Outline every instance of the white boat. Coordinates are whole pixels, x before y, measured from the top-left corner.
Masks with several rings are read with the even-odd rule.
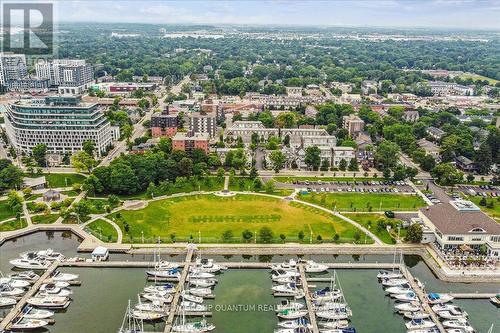
[[[190,269],[189,279],[212,279],[216,276],[214,274],[207,272],[202,271],[197,269],[192,269],[191,271]]]
[[[175,293],[175,285],[171,284],[167,284],[163,285],[158,285],[154,286],[154,285],[147,286],[144,288],[144,292],[149,293],[163,292],[168,293],[170,294]]]
[[[31,306],[28,306],[24,307],[21,313],[22,318],[35,319],[47,319],[53,317],[54,313],[53,311],[41,309],[38,309]]]
[[[209,332],[214,330],[215,328],[216,327],[212,324],[207,323],[207,321],[203,319],[203,320],[195,322],[186,323],[184,319],[182,323],[181,323],[172,327],[172,331],[174,332],[183,333],[194,333]]]
[[[323,264],[319,264],[311,260],[307,260],[304,268],[307,273],[319,273],[327,271],[329,267],[328,266]]]
[[[49,323],[45,320],[37,319],[33,319],[23,318],[21,317],[10,326],[10,329],[16,331],[32,330],[44,327],[45,326]]]
[[[192,289],[188,289],[185,291],[192,295],[202,297],[208,297],[212,296],[212,292],[211,288],[190,288]]]
[[[143,303],[141,302],[135,305],[135,309],[140,311],[155,312],[159,312],[166,313],[168,310],[168,308],[164,303],[160,302],[151,302]]]
[[[272,280],[276,282],[277,281],[280,279],[285,278],[298,278],[300,275],[301,274],[296,271],[290,271],[279,269],[277,270],[275,270],[272,274]]]
[[[394,287],[390,287],[385,290],[387,294],[404,294],[409,292],[413,292],[415,291],[411,288],[406,286],[396,286]]]
[[[40,276],[34,272],[29,270],[28,271],[24,271],[10,274],[8,277],[14,279],[25,280],[29,281],[33,283],[37,281],[38,280]]]
[[[347,312],[349,316],[353,313],[346,303],[343,303],[335,301],[333,302],[320,302],[319,304],[313,303],[313,307],[315,311],[321,311],[338,310],[343,312]]]
[[[209,287],[215,286],[215,285],[217,281],[214,279],[189,279],[189,285],[196,287],[206,288]]]
[[[202,304],[197,303],[188,301],[182,301],[181,304],[181,311],[190,312],[203,312],[207,311],[207,306]]]
[[[324,321],[319,323],[322,327],[330,329],[340,329],[347,328],[349,325],[349,321],[347,320],[335,320],[331,321],[328,321],[324,322]]]
[[[436,327],[435,323],[429,320],[421,319],[417,319],[409,321],[405,325],[408,330],[426,329]]]
[[[425,319],[430,317],[430,314],[426,313],[422,311],[418,311],[416,312],[404,312],[403,315],[405,318],[413,320],[416,319]]]
[[[275,282],[279,284],[283,284],[294,283],[297,285],[301,285],[302,284],[299,277],[293,277],[289,276],[287,277],[283,277],[274,279],[273,282]]]
[[[314,301],[323,302],[332,301],[338,299],[342,297],[342,292],[338,289],[332,289],[329,287],[324,288],[324,289],[316,291],[312,294],[312,300]]]
[[[153,302],[170,303],[172,302],[173,296],[169,294],[164,293],[160,293],[156,292],[158,293],[145,293],[141,294],[142,297],[148,300]]]
[[[145,273],[149,276],[160,278],[171,278],[179,280],[181,275],[179,269],[175,268],[173,269],[167,269],[165,270],[161,269],[149,270]]]
[[[13,288],[25,288],[30,286],[32,284],[31,283],[25,280],[18,279],[14,279],[7,277],[2,277],[4,278],[0,278],[0,285],[6,284],[12,287]]]
[[[282,263],[276,264],[274,264],[271,266],[272,270],[297,270],[297,261],[293,259],[288,260],[290,261],[286,261]]]
[[[395,294],[390,296],[393,297],[398,300],[404,302],[411,302],[416,301],[418,300],[417,295],[413,292],[409,292],[405,294]]]
[[[21,288],[14,288],[9,285],[5,284],[1,285],[0,286],[0,297],[5,297],[18,296],[23,294],[24,292],[25,294],[25,290]]]
[[[2,307],[6,307],[14,305],[17,303],[16,299],[8,297],[0,297],[0,308]]]
[[[466,331],[467,332],[473,332],[474,330],[470,325],[466,319],[454,319],[452,320],[447,320],[443,321],[443,326],[446,328],[453,328],[462,329]]]
[[[294,309],[300,309],[304,308],[305,305],[303,303],[297,302],[292,302],[287,299],[286,300],[282,300],[281,303],[276,306],[276,311],[280,311]]]
[[[322,330],[319,332],[324,333],[356,333],[356,330],[357,329],[348,327],[349,328],[337,329],[332,329]]]
[[[280,285],[282,284],[278,285],[272,287],[272,290],[276,293],[282,294],[288,296],[292,296],[296,298],[301,298],[305,296],[304,292],[301,288],[300,290],[295,283],[289,283],[291,284]]]
[[[459,307],[453,304],[436,304],[432,306],[432,310],[437,313],[439,312],[446,311],[451,313],[452,314],[457,315],[461,315],[464,317],[468,317],[468,314]]]
[[[299,318],[294,320],[290,320],[282,321],[278,322],[278,326],[282,328],[289,329],[294,329],[302,327],[310,327],[310,325],[307,319],[305,318]]]
[[[160,312],[145,311],[137,310],[133,310],[132,312],[132,316],[138,320],[151,321],[159,320],[165,316],[165,314]]]
[[[439,311],[435,313],[441,318],[444,319],[450,319],[448,320],[455,319],[465,319],[467,318],[465,314],[463,313],[458,313],[460,314],[454,313],[449,312],[451,311]]]
[[[308,327],[298,327],[293,329],[287,328],[279,328],[274,330],[273,333],[308,333],[312,332],[310,328]]]
[[[30,305],[42,308],[52,308],[63,309],[69,306],[71,300],[67,297],[49,296],[46,297],[33,297],[28,299],[27,302]]]
[[[15,267],[20,269],[39,270],[44,270],[48,269],[52,262],[48,261],[35,259],[30,259],[20,258],[18,259],[10,260],[9,263]]]
[[[303,317],[307,315],[307,310],[290,309],[288,310],[284,310],[277,313],[277,317],[283,319],[291,320],[296,319]]]
[[[195,265],[191,267],[194,267],[192,268],[205,272],[213,273],[220,272],[221,270],[225,270],[228,268],[226,267],[215,263],[213,259],[202,259],[198,258],[197,260],[196,258]]]
[[[446,333],[468,333],[468,331],[464,329],[460,328],[448,328],[450,329],[446,329]]]
[[[338,309],[330,309],[322,311],[317,311],[315,315],[319,318],[331,320],[343,320],[347,319],[350,315],[350,312],[345,309],[340,308]]]
[[[35,258],[45,260],[51,261],[55,261],[57,260],[61,261],[65,259],[64,255],[49,248],[49,249],[31,252],[27,252],[20,255],[21,258],[26,258],[31,259]]]
[[[62,288],[64,289],[61,289],[57,292],[52,292],[40,291],[35,295],[38,297],[46,297],[51,296],[64,297],[68,297],[73,294],[72,290],[66,288]]]
[[[50,293],[55,294],[59,293],[62,288],[62,287],[57,286],[55,283],[50,283],[46,284],[42,284],[39,290],[40,290],[40,292]]]
[[[433,328],[420,329],[412,330],[408,330],[407,333],[440,333],[439,329],[436,327],[431,327]]]
[[[144,333],[143,321],[137,319],[133,317],[130,303],[130,299],[128,302],[128,306],[123,319],[122,324],[119,330],[118,329],[118,333]]]
[[[55,281],[57,282],[46,283],[42,284],[40,288],[40,291],[49,291],[53,290],[57,288],[61,289],[66,288],[70,286],[69,282],[59,281]]]
[[[449,294],[441,294],[435,293],[431,293],[427,295],[428,302],[431,304],[435,304],[446,303],[451,301],[455,298]]]
[[[400,272],[395,270],[392,271],[390,270],[380,270],[377,275],[377,278],[380,279],[393,279],[402,278],[403,276],[404,275]]]
[[[408,280],[407,280],[403,278],[398,278],[394,279],[383,279],[382,281],[382,285],[387,287],[400,286],[408,283]]]
[[[160,261],[156,263],[155,268],[161,270],[163,270],[176,269],[180,267],[180,265],[176,263],[160,260]]]
[[[59,271],[55,271],[50,277],[51,281],[68,282],[73,281],[78,279],[79,277],[80,276],[76,274],[64,273],[63,273]]]
[[[182,299],[188,301],[196,303],[203,303],[203,298],[198,296],[192,295],[183,291],[182,290],[181,295]]]

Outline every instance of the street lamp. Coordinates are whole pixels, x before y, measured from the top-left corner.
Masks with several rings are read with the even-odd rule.
[[[144,243],[144,233],[142,229],[141,231],[141,235],[142,243]]]
[[[200,230],[198,231],[199,237],[199,242],[201,245],[201,231]]]

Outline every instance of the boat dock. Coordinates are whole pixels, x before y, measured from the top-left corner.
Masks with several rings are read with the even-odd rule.
[[[306,277],[304,266],[303,264],[299,264],[298,266],[302,282],[302,287],[304,291],[309,320],[312,328],[312,332],[315,333],[319,333],[319,331],[316,319],[316,315],[313,306],[312,302],[311,295]]]
[[[456,299],[489,299],[496,296],[496,294],[494,293],[448,293]]]
[[[12,322],[21,312],[27,303],[28,299],[34,296],[41,286],[50,276],[58,267],[60,263],[58,261],[54,261],[44,273],[31,287],[12,309],[3,319],[0,323],[0,331],[2,331],[9,328]]]

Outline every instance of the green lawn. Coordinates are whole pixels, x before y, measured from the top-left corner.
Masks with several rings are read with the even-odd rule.
[[[69,197],[74,197],[78,196],[79,192],[74,190],[69,190],[67,191],[62,191],[61,194],[63,194]]]
[[[299,194],[298,199],[319,205],[329,209],[334,209],[336,206],[336,211],[353,211],[351,212],[362,211],[368,212],[371,211],[384,211],[388,210],[399,211],[415,211],[419,208],[425,206],[425,203],[421,197],[417,195],[393,194],[375,194],[355,193],[323,193],[319,194],[315,193],[305,194]]]
[[[37,194],[32,194],[26,197],[25,196],[25,201],[32,201],[43,196],[43,194],[39,193]]]
[[[37,178],[35,177],[45,176],[46,180],[48,183],[48,187],[52,188],[69,187],[76,183],[82,183],[86,177],[80,174],[70,173],[52,173],[48,174],[44,173],[40,175],[36,174],[26,174],[25,177]]]
[[[96,199],[92,198],[94,199],[87,199],[81,200],[88,203],[90,207],[90,213],[93,214],[102,214],[106,212],[105,207],[109,205],[108,201],[104,199]]]
[[[171,241],[170,235],[174,234],[177,241],[186,241],[191,238],[197,242],[201,231],[202,242],[222,242],[221,234],[229,229],[233,234],[233,238],[225,241],[234,242],[242,242],[241,233],[247,229],[253,233],[265,226],[270,228],[273,232],[275,242],[279,242],[279,235],[283,233],[288,241],[300,241],[298,237],[301,230],[306,237],[301,241],[308,242],[312,231],[315,240],[319,234],[324,241],[332,240],[335,234],[339,235],[341,242],[353,242],[357,232],[358,240],[363,238],[362,233],[352,225],[318,209],[310,208],[304,209],[305,205],[298,203],[291,203],[278,199],[253,195],[239,195],[227,198],[223,198],[212,195],[198,195],[186,197],[175,198],[152,202],[143,210],[123,210],[110,215],[125,233],[124,241],[129,241],[131,236],[133,242],[141,242],[141,231],[148,242],[153,242],[159,236],[165,241]],[[128,234],[125,227],[129,229]]]
[[[363,173],[360,173],[360,177],[321,177],[311,176],[307,177],[285,176],[274,176],[273,179],[279,182],[287,183],[291,183],[294,181],[332,181],[347,181],[351,182],[356,181],[383,181],[385,178],[375,177],[377,178],[371,177],[363,177]]]
[[[249,178],[245,177],[235,177],[230,179],[229,186],[229,190],[234,191],[249,191],[256,192],[265,193],[265,191],[261,189],[256,189],[254,185],[255,181]],[[273,192],[268,194],[283,196],[287,196],[293,193],[294,189],[282,189],[276,188]]]
[[[497,80],[492,78],[486,77],[482,75],[474,73],[464,73],[459,76],[459,77],[463,79],[471,78],[474,80],[485,80],[489,81],[489,83],[493,85],[500,81]]]
[[[10,208],[8,204],[8,200],[1,200],[0,203],[0,221],[15,217],[16,215]]]
[[[118,235],[114,227],[109,223],[104,220],[100,219],[99,219],[87,225],[87,230],[91,232],[93,235],[102,240],[106,242],[116,242]]]
[[[51,224],[55,222],[58,219],[59,215],[57,214],[48,214],[50,215],[42,214],[44,215],[40,215],[32,216],[31,219],[33,224]]]
[[[395,244],[397,237],[397,229],[396,227],[399,220],[395,219],[389,219],[385,217],[382,213],[344,213],[343,215],[359,223],[372,232],[382,241],[387,244]],[[403,239],[406,234],[406,230],[401,228],[400,233],[400,239]],[[390,234],[384,226],[388,224],[393,226]],[[379,221],[381,222],[379,226]]]
[[[486,199],[487,203],[488,203],[492,202],[494,206],[492,207],[494,208],[488,208],[487,206],[483,206],[479,205],[480,200],[481,202],[481,197],[477,196],[469,196],[467,199],[473,202],[485,213],[496,219],[500,220],[500,197],[496,197],[496,198],[489,197]]]
[[[19,219],[21,220],[15,220],[7,222],[0,224],[0,232],[11,231],[24,228],[27,227],[27,223],[25,219],[23,218]]]

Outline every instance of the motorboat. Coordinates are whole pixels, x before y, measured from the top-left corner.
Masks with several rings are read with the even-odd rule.
[[[6,307],[15,305],[17,303],[16,299],[9,297],[0,297],[0,308],[2,307]]]
[[[275,270],[272,275],[272,280],[275,281],[282,278],[298,278],[300,275],[301,274],[296,271],[292,271],[288,270],[278,269],[279,270]]]
[[[457,319],[465,319],[467,318],[465,314],[463,313],[458,313],[460,314],[454,313],[449,312],[451,311],[440,311],[435,313],[442,319],[446,319],[450,320]]]
[[[4,278],[0,278],[0,285],[6,284],[13,288],[25,288],[30,286],[31,285],[29,281],[18,279],[14,279],[7,277],[2,277]]]
[[[346,303],[334,302],[323,302],[325,303],[313,304],[315,311],[325,311],[336,310],[348,313],[349,316],[353,314],[351,310]]]
[[[35,295],[38,297],[44,297],[53,296],[64,297],[68,297],[73,294],[72,290],[71,290],[67,288],[62,288],[64,289],[59,289],[59,291],[58,292],[54,292],[40,291]]]
[[[304,308],[305,305],[303,303],[297,302],[292,302],[287,299],[283,300],[282,299],[281,303],[276,306],[276,311],[280,311],[294,309],[300,309]]]
[[[403,278],[398,278],[396,279],[383,279],[382,281],[382,285],[387,287],[400,286],[408,283],[408,280]]]
[[[400,312],[416,312],[421,310],[422,309],[419,303],[415,302],[406,302],[402,303],[399,303],[395,304],[395,309]]]
[[[181,292],[181,296],[183,300],[198,303],[203,303],[203,298],[201,297],[186,293],[187,292],[183,291]]]
[[[189,283],[191,286],[198,287],[207,288],[205,287],[210,287],[214,286],[217,282],[215,279],[189,279]]]
[[[28,306],[24,307],[21,313],[22,318],[33,319],[47,319],[53,317],[54,313],[53,311],[41,309],[38,309],[31,306]]]
[[[352,327],[347,327],[349,328],[337,329],[333,329],[321,330],[321,333],[356,333],[356,329]]]
[[[172,330],[173,332],[184,333],[189,333],[208,332],[213,331],[216,327],[212,324],[210,324],[204,319],[196,322],[186,323],[184,319],[182,324],[172,326]]]
[[[306,273],[319,273],[327,271],[329,267],[328,266],[323,264],[319,264],[311,260],[307,260],[304,268]]]
[[[275,279],[273,282],[275,282],[279,284],[283,284],[294,283],[298,285],[301,285],[301,282],[299,277],[295,277],[289,276],[287,277],[283,277]]]
[[[44,297],[33,297],[28,299],[27,302],[28,304],[36,307],[45,308],[63,309],[68,307],[70,303],[70,299],[68,297],[50,296],[46,296]]]
[[[288,329],[294,329],[302,327],[308,327],[310,326],[309,321],[305,318],[298,318],[298,319],[282,321],[278,322],[278,327]]]
[[[277,313],[277,317],[283,319],[291,320],[296,319],[303,317],[307,315],[307,310],[289,309],[288,310],[284,310]]]
[[[221,270],[225,270],[228,268],[226,267],[215,263],[213,259],[203,259],[197,258],[193,267],[191,268],[197,269],[204,272],[215,273],[220,272]]]
[[[27,258],[31,259],[36,258],[44,260],[53,261],[57,261],[55,260],[61,261],[65,259],[65,256],[62,254],[53,250],[53,249],[49,248],[49,249],[31,252],[27,252],[20,255],[21,258]]]
[[[498,294],[495,296],[490,298],[490,301],[495,305],[498,307],[500,307],[500,294]]]
[[[172,302],[173,296],[169,294],[156,292],[158,293],[145,293],[141,294],[142,297],[148,300],[153,302],[170,303]]]
[[[189,278],[192,279],[212,279],[216,276],[212,273],[206,272],[196,269],[191,269],[193,270],[190,270]]]
[[[380,279],[396,279],[404,277],[402,273],[398,271],[384,270],[380,270],[377,275],[377,278]]]
[[[273,264],[271,267],[271,269],[275,271],[280,270],[293,270],[293,271],[297,270],[297,261],[293,259],[288,260],[290,261],[286,261],[282,263],[277,264]]]
[[[159,320],[165,316],[165,314],[160,312],[145,311],[137,310],[133,310],[132,312],[132,316],[138,320],[151,321]]]
[[[63,288],[58,286],[54,283],[49,283],[47,284],[42,284],[39,290],[41,292],[43,292],[51,294],[56,294],[60,292]]]
[[[276,293],[282,294],[288,296],[292,296],[296,298],[301,298],[305,296],[304,292],[301,288],[300,290],[295,283],[288,283],[290,284],[280,285],[282,284],[278,285],[272,287],[272,290]]]
[[[322,327],[330,329],[339,329],[348,328],[349,324],[349,321],[347,320],[335,320],[331,321],[328,321],[324,322],[324,321],[319,323]]]
[[[439,329],[437,327],[431,327],[433,328],[418,329],[414,330],[410,330],[406,333],[440,333]]]
[[[338,289],[332,289],[329,287],[325,287],[325,288],[314,292],[312,295],[312,300],[320,302],[331,301],[339,298],[342,297],[342,292]]]
[[[415,319],[406,323],[405,325],[408,330],[426,329],[435,327],[436,325],[435,323],[430,320],[422,319]]]
[[[431,293],[427,295],[428,301],[431,304],[435,304],[446,303],[451,301],[455,298],[449,294],[441,294],[435,293]]]
[[[348,318],[350,316],[351,312],[346,308],[339,308],[337,309],[330,309],[316,312],[316,316],[319,318],[330,320],[344,320]]]
[[[457,315],[461,315],[464,317],[468,317],[468,314],[459,307],[453,304],[436,304],[432,306],[432,310],[437,313],[439,312],[446,311],[450,312],[452,314]]]
[[[185,291],[192,295],[202,297],[209,297],[212,295],[212,291],[211,288],[192,288]]]
[[[50,277],[51,281],[68,282],[73,281],[78,279],[79,277],[80,276],[76,274],[64,273],[63,273],[59,271],[55,271]]]
[[[416,319],[426,319],[430,317],[430,314],[427,313],[422,311],[418,311],[416,312],[404,312],[403,315],[405,318],[413,320]]]
[[[150,270],[146,271],[146,274],[153,277],[158,278],[171,278],[179,280],[181,275],[180,270],[177,268],[174,268],[170,269],[160,269]]]
[[[15,267],[20,269],[37,270],[44,270],[48,269],[52,262],[48,261],[36,259],[32,259],[20,258],[18,259],[10,260],[9,263]]]
[[[390,287],[385,290],[387,294],[404,294],[410,292],[414,292],[414,291],[411,287],[404,285],[400,286],[398,286]]]
[[[468,331],[464,329],[460,328],[448,328],[450,329],[446,329],[446,333],[468,333]]]
[[[181,304],[181,310],[187,312],[203,312],[207,311],[207,306],[202,304],[197,303],[188,301],[182,301]]]
[[[32,283],[36,282],[39,278],[40,276],[33,271],[29,270],[28,271],[24,271],[10,274],[10,275],[7,276],[12,279],[26,280],[32,282]]]
[[[443,321],[443,326],[446,328],[452,328],[461,329],[467,332],[474,332],[474,330],[470,325],[466,319],[455,319],[451,320],[447,320]]]
[[[14,321],[10,327],[10,330],[17,331],[19,331],[32,330],[44,327],[45,326],[49,324],[46,320],[36,319],[31,319],[20,317],[18,320]]]
[[[418,300],[417,295],[413,292],[409,292],[405,294],[395,294],[394,297],[396,299],[403,302],[411,302],[416,301]]]
[[[0,286],[0,297],[9,297],[22,295],[24,292],[25,294],[25,290],[21,288],[14,288],[7,284],[3,284],[1,285]]]
[[[61,289],[66,288],[70,286],[70,284],[69,282],[61,281],[55,281],[57,282],[46,283],[41,285],[40,290],[41,291],[49,291],[54,289],[57,288]]]
[[[143,303],[141,302],[137,304],[136,303],[135,308],[136,310],[148,312],[158,312],[165,313],[168,311],[168,307],[163,303],[159,302],[151,302]]]
[[[150,293],[163,292],[171,294],[171,293],[175,293],[175,285],[171,284],[166,284],[164,285],[153,285],[147,286],[144,288],[144,292],[146,293]]]

